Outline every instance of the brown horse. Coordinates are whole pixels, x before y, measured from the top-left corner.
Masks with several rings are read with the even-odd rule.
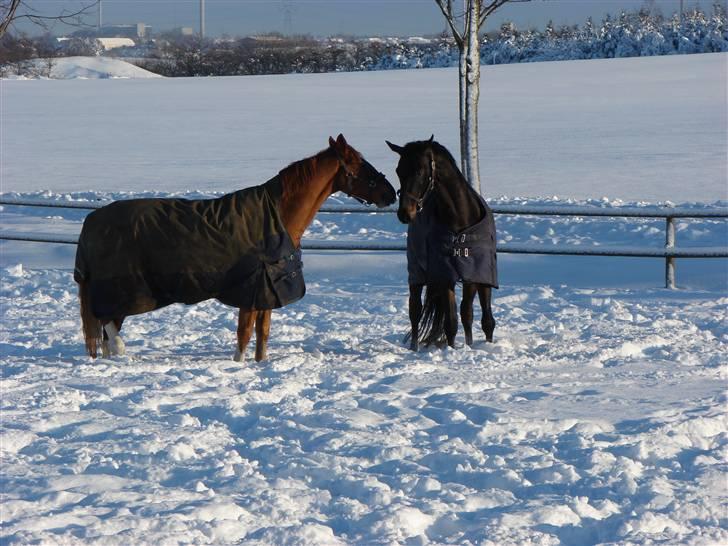
[[[125,349],[119,333],[125,317],[151,311],[173,303],[191,304],[213,298],[240,309],[235,360],[242,361],[254,328],[256,332],[256,361],[266,358],[272,310],[297,300],[305,294],[300,248],[302,235],[324,202],[332,193],[340,191],[362,202],[383,207],[396,201],[395,191],[383,174],[379,172],[339,135],[336,140],[329,138],[329,147],[311,157],[291,164],[265,184],[209,200],[163,199],[145,199],[118,201],[93,212],[86,218],[79,240],[74,277],[79,284],[83,330],[88,354],[96,358],[99,343],[105,356],[124,354]]]
[[[477,292],[483,313],[481,325],[488,341],[492,341],[495,324],[491,307],[491,289],[498,286],[497,276],[495,226],[492,212],[485,202],[467,183],[448,150],[431,138],[426,141],[411,142],[402,147],[386,142],[400,158],[396,171],[400,180],[398,219],[408,225],[407,251],[409,286],[410,349],[418,350],[420,343],[442,346],[446,343],[453,348],[458,325],[454,287],[456,282],[463,281],[463,294],[460,310],[467,345],[472,345],[473,301]],[[427,286],[424,308],[421,299],[423,286]]]

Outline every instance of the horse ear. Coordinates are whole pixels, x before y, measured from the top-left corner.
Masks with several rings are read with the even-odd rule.
[[[385,140],[386,143],[392,151],[400,155],[402,155],[404,148],[402,147]]]
[[[344,159],[346,155],[347,146],[348,146],[345,139],[341,133],[335,141],[332,137],[329,137],[329,145],[335,152],[339,158]]]
[[[433,133],[428,141],[430,144],[433,143],[434,139],[434,135]]]

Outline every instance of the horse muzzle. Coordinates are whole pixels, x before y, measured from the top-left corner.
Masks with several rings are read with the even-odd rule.
[[[417,211],[417,205],[416,201],[402,197],[400,199],[400,204],[397,213],[398,218],[400,222],[404,224],[408,224],[413,221],[416,215]]]
[[[385,195],[382,196],[381,200],[375,204],[380,208],[385,207],[391,205],[397,201],[397,195],[394,189],[390,184],[386,190]]]

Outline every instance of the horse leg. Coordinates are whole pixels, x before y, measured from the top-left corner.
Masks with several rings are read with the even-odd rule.
[[[125,353],[125,345],[119,333],[124,319],[122,318],[112,320],[103,325],[103,329],[102,356],[106,357],[113,356],[123,356]]]
[[[234,360],[238,362],[244,362],[245,350],[251,338],[256,316],[256,312],[245,311],[240,308],[237,333],[237,347]]]
[[[445,324],[444,324],[447,343],[450,347],[455,347],[455,339],[458,327],[457,306],[454,285],[447,287],[443,294],[443,303],[445,306]]]
[[[423,287],[421,284],[409,284],[409,317],[411,325],[411,334],[410,349],[413,351],[418,351],[419,347],[419,324],[422,311],[422,303],[421,298]]]
[[[105,327],[102,323],[102,329],[101,327],[102,335],[101,348],[102,358],[109,358],[111,355],[109,345],[109,337]]]
[[[256,330],[256,348],[255,359],[257,363],[267,358],[267,344],[269,337],[272,310],[266,310],[264,311],[258,311],[257,314],[255,326]]]
[[[472,328],[473,318],[473,303],[476,292],[475,286],[471,283],[463,282],[463,293],[460,308],[460,314],[465,336],[465,341],[468,346],[472,346],[473,342]]]
[[[492,288],[486,285],[480,284],[477,289],[482,312],[482,318],[481,325],[488,342],[493,342],[493,335],[496,324],[496,322],[493,316],[491,305]]]

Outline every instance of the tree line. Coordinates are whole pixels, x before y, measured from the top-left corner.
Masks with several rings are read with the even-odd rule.
[[[321,40],[275,36],[265,40],[247,38],[227,41],[202,41],[192,37],[168,41],[155,56],[136,63],[155,72],[168,76],[242,75],[360,71],[458,66],[458,49],[452,36],[444,34],[426,40],[406,38],[364,39],[345,38]],[[597,25],[590,18],[582,25],[555,27],[551,22],[542,30],[520,30],[512,23],[504,23],[498,31],[487,33],[482,37],[480,48],[481,64],[506,64],[510,63],[719,52],[728,51],[728,19],[724,8],[716,2],[710,15],[698,8],[683,14],[682,20],[677,14],[667,17],[645,10],[630,13],[624,12],[615,18],[607,16]]]
[[[134,48],[119,48],[105,54],[119,57],[164,76],[207,76],[337,72],[458,66],[458,52],[453,37],[444,33],[437,37],[426,39],[400,38],[330,38],[322,40],[304,36],[290,37],[275,34],[253,38],[202,40],[193,36],[163,35],[150,42]],[[542,30],[520,30],[512,23],[505,23],[496,31],[483,34],[480,43],[481,63],[498,64],[558,60],[587,59],[715,52],[728,51],[728,29],[725,9],[717,2],[709,14],[697,8],[684,14],[665,17],[645,9],[605,18],[598,24],[589,19],[582,25],[555,27],[551,22]],[[93,56],[101,53],[101,47],[92,36],[76,36],[60,41],[48,35],[36,37],[6,33],[0,40],[0,68],[21,72],[24,64],[38,70],[38,63],[28,63],[30,59],[80,55]]]

